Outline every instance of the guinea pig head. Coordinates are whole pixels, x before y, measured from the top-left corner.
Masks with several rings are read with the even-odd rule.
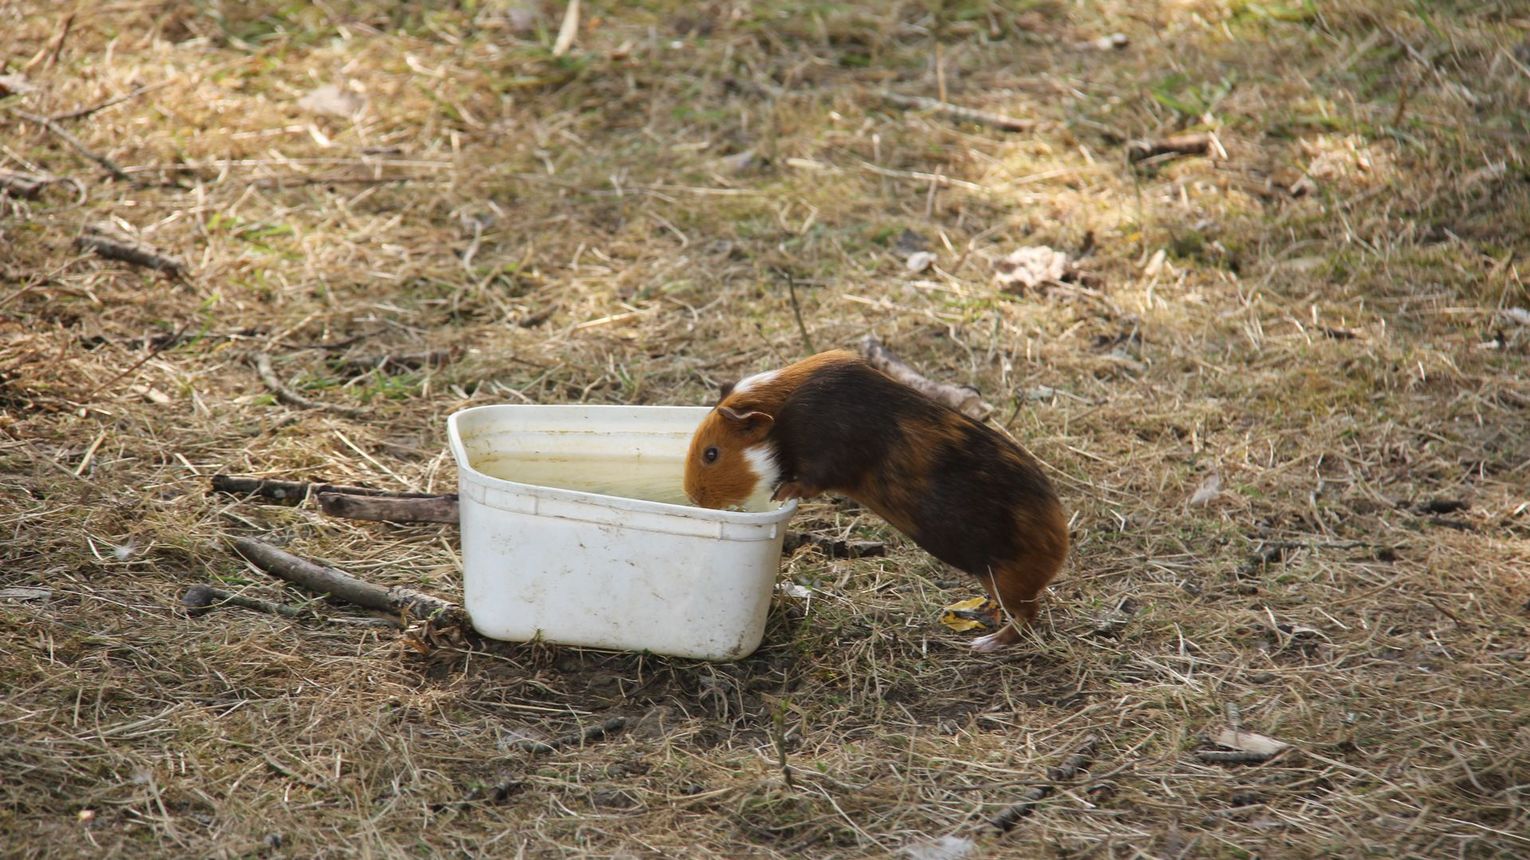
[[[742,504],[760,489],[762,484],[772,485],[778,480],[779,471],[775,464],[773,446],[766,440],[775,421],[771,415],[758,411],[741,412],[727,406],[720,405],[705,417],[693,436],[685,463],[684,488],[687,496],[696,505],[708,508],[725,508]]]

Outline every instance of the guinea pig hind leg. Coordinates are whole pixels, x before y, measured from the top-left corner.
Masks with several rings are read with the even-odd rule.
[[[995,619],[1001,626],[995,632],[975,639],[971,644],[973,650],[982,653],[994,652],[1016,643],[1020,637],[1020,625],[1028,622],[1036,615],[1039,590],[1030,587],[1022,580],[1001,573],[980,578],[992,601],[997,604]]]

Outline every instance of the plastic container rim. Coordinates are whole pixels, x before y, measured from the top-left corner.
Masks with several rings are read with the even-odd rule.
[[[797,509],[798,502],[795,498],[773,511],[751,512],[730,511],[567,489],[507,480],[486,474],[473,467],[460,432],[460,420],[474,413],[493,411],[510,411],[524,409],[585,411],[596,410],[626,410],[648,408],[705,408],[701,407],[647,407],[610,404],[544,404],[491,404],[471,407],[452,413],[448,418],[449,445],[461,475],[487,488],[529,495],[546,500],[592,504],[639,513],[650,513],[740,525],[773,525],[787,521]],[[604,435],[598,430],[569,430],[558,432]]]

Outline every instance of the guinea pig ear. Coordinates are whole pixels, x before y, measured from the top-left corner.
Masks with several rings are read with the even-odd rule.
[[[729,381],[721,384],[720,386],[719,403],[730,395],[736,386],[736,381]]]
[[[719,406],[718,411],[731,431],[741,436],[747,442],[754,442],[764,438],[772,427],[774,418],[766,413],[755,411],[740,413],[731,408]]]

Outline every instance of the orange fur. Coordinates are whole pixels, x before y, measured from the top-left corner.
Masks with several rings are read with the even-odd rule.
[[[759,489],[760,475],[742,454],[741,448],[757,443],[759,439],[744,439],[721,410],[725,407],[740,413],[759,412],[773,417],[787,396],[815,372],[829,364],[861,361],[855,354],[842,349],[818,354],[774,372],[773,378],[757,385],[725,396],[706,417],[693,436],[687,456],[684,482],[686,493],[693,503],[710,508],[726,508],[742,504]],[[712,463],[705,462],[701,455],[708,447],[717,447],[720,459]]]
[[[831,491],[859,501],[932,553],[976,576],[996,605],[997,632],[974,641],[974,649],[991,652],[1018,640],[1020,626],[1035,617],[1041,592],[1062,569],[1069,547],[1066,516],[1039,464],[1030,454],[994,430],[928,400],[871,368],[852,352],[839,350],[816,355],[781,369],[750,377],[730,389],[693,435],[685,470],[685,490],[693,502],[713,509],[741,504],[761,489],[762,480],[780,480],[775,499],[805,498]],[[785,427],[775,420],[785,414]]]

